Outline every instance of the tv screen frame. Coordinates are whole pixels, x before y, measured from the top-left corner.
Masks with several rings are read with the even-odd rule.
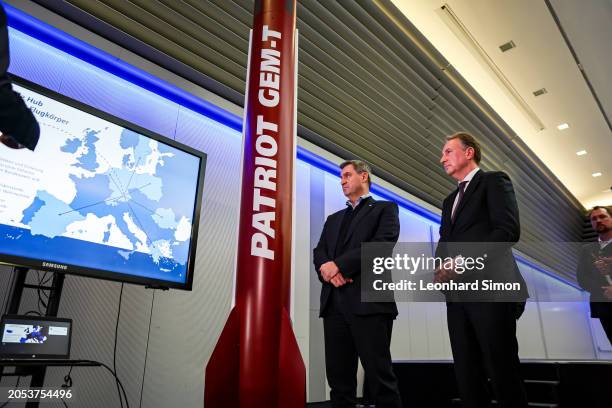
[[[155,288],[170,288],[191,291],[193,286],[193,282],[200,217],[202,203],[207,154],[123,119],[69,97],[17,76],[11,74],[11,79],[14,84],[96,117],[187,153],[200,158],[196,191],[194,212],[192,217],[191,236],[185,278],[184,283],[144,277],[70,264],[65,264],[38,258],[17,256],[3,253],[0,246],[0,264],[22,267],[37,270],[55,272],[106,280],[137,284]]]
[[[0,356],[4,359],[17,359],[34,361],[42,359],[49,359],[58,360],[69,359],[71,350],[74,327],[73,320],[69,318],[62,318],[51,316],[35,316],[27,315],[5,314],[0,318]],[[60,323],[67,324],[69,328],[66,354],[61,354],[27,353],[10,353],[5,351],[3,344],[5,328],[8,322],[6,321],[15,321],[13,320],[30,321],[33,323],[44,323],[49,326],[53,323]]]

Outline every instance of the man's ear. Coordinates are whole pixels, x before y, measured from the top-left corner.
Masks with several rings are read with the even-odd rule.
[[[368,177],[369,177],[369,173],[364,171],[364,172],[361,173],[361,176],[362,182],[367,183]]]
[[[474,148],[471,147],[467,147],[466,150],[465,149],[467,159],[470,160],[474,159],[475,152]]]

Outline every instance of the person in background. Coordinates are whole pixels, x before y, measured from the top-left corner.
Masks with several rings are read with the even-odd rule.
[[[33,151],[38,143],[40,131],[39,126],[34,116],[22,99],[20,95],[13,90],[10,79],[7,72],[10,61],[7,22],[7,17],[4,8],[0,2],[0,142],[10,148],[16,149],[27,148]]]
[[[591,318],[598,318],[611,344],[612,344],[612,223],[612,208],[602,206],[595,206],[588,214],[592,228],[598,233],[598,242],[586,244],[582,247],[577,270],[577,279],[580,286],[590,293]]]

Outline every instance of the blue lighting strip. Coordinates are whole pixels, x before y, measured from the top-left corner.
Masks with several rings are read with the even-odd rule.
[[[12,28],[95,66],[125,80],[205,116],[238,131],[242,131],[242,121],[239,117],[147,73],[138,68],[124,62],[119,59],[72,36],[10,5],[4,4],[8,20],[8,25]]]
[[[397,203],[402,207],[430,221],[435,223],[440,224],[441,220],[441,216],[422,207],[393,192],[373,183],[371,189],[372,192],[388,200],[393,201]]]
[[[439,215],[424,208],[385,188],[373,183],[371,187],[371,192],[385,199],[396,202],[402,207],[432,222],[439,224],[441,220]],[[322,170],[337,176],[339,173],[339,169],[338,165],[315,154],[303,148],[298,147],[297,158]]]
[[[514,253],[514,256],[517,261],[546,275],[552,278],[581,291],[583,290],[578,284],[546,269],[538,264],[520,255]]]
[[[12,28],[95,66],[136,85],[229,127],[242,133],[242,118],[216,106],[158,78],[70,35],[10,5],[3,3],[8,19],[8,25]],[[376,184],[372,184],[371,191],[378,196],[395,202],[402,207],[438,225],[441,221],[440,215],[418,205],[391,191]],[[298,146],[297,151],[297,158],[311,165],[329,173],[338,176],[339,170],[336,164]],[[516,255],[517,260],[570,286],[577,288],[576,284],[546,270],[523,257]]]

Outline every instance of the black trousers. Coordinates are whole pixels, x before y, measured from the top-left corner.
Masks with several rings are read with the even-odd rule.
[[[402,408],[396,377],[392,369],[390,346],[393,322],[393,316],[383,314],[363,316],[357,316],[343,310],[335,298],[329,307],[324,319],[325,354],[327,379],[331,389],[331,399],[333,408],[353,408],[356,402],[358,358],[361,360],[366,375],[368,379],[369,395],[378,408]]]
[[[447,316],[449,333],[454,361],[456,379],[460,395],[464,408],[482,408],[490,406],[491,398],[488,391],[487,378],[489,378],[499,407],[506,408],[527,408],[527,400],[522,380],[519,374],[518,344],[516,334],[517,304],[496,302],[447,303]]]
[[[600,322],[606,334],[611,345],[612,345],[612,316],[606,316],[604,317],[600,317]]]

